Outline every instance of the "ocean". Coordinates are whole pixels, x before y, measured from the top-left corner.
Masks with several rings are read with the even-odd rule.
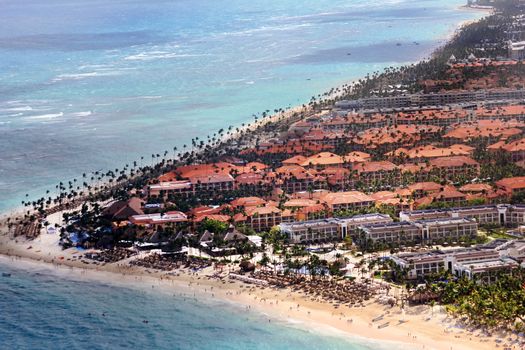
[[[255,114],[305,103],[313,96],[374,71],[424,58],[449,35],[460,22],[481,17],[481,12],[457,10],[464,0],[304,0],[300,1],[240,0],[111,0],[2,0],[0,9],[0,212],[19,206],[27,192],[30,197],[54,194],[55,184],[90,176],[95,171],[119,168],[136,160],[141,164],[150,164],[152,154],[173,154],[173,148],[189,144],[194,137],[204,138],[220,129],[252,121]],[[392,349],[392,346],[312,332],[284,320],[268,323],[266,317],[224,302],[177,297],[133,287],[84,280],[43,267],[17,267],[0,261],[0,272],[10,273],[11,277],[0,276],[0,349],[108,349],[131,348],[168,349]]]
[[[349,340],[341,336],[314,332],[286,320],[273,319],[268,323],[268,317],[254,312],[247,312],[244,307],[226,302],[181,295],[176,290],[174,294],[123,284],[112,284],[82,279],[82,275],[60,269],[55,269],[49,265],[39,266],[34,263],[18,263],[17,267],[5,259],[0,259],[0,349],[7,349],[153,349],[157,350],[192,349],[230,349],[235,350],[258,349],[303,349],[388,350],[399,349],[400,345],[392,343],[381,343],[363,338]]]
[[[465,0],[304,0],[300,1],[284,0],[190,0],[3,0],[0,7],[0,212],[19,206],[27,192],[30,198],[55,195],[55,184],[81,178],[84,172],[89,179],[95,171],[119,168],[136,160],[143,165],[152,163],[152,154],[173,154],[173,147],[181,148],[195,137],[204,139],[219,129],[250,122],[255,114],[305,103],[313,96],[374,71],[424,58],[449,35],[460,22],[481,17],[484,13],[457,9]]]

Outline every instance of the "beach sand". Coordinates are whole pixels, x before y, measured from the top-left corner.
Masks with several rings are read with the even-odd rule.
[[[406,306],[403,315],[399,307],[392,307],[373,302],[367,302],[365,307],[353,307],[341,306],[337,309],[331,303],[316,301],[300,292],[294,292],[287,288],[280,289],[258,287],[229,279],[225,270],[221,275],[222,279],[212,278],[217,272],[211,266],[196,273],[185,269],[174,270],[170,273],[128,265],[126,260],[111,264],[94,263],[86,264],[77,259],[82,253],[73,248],[62,250],[58,245],[58,234],[43,233],[37,238],[31,241],[20,238],[14,240],[5,233],[0,236],[0,252],[2,260],[14,265],[47,263],[58,271],[75,278],[119,284],[131,287],[151,289],[161,292],[194,295],[198,298],[235,303],[247,309],[267,315],[269,320],[284,320],[313,331],[352,338],[364,338],[392,344],[396,348],[401,346],[416,349],[465,349],[496,349],[496,338],[483,335],[480,331],[470,332],[460,325],[439,306],[435,306],[433,312],[429,306]],[[382,319],[376,322],[372,321],[382,315]]]

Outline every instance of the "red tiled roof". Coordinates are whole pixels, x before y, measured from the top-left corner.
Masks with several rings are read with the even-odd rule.
[[[224,174],[218,173],[216,174],[206,174],[190,176],[189,179],[193,185],[199,183],[203,184],[210,183],[214,183],[233,182],[234,180],[232,176],[228,174]]]
[[[350,191],[346,192],[342,192],[330,193],[324,195],[321,199],[326,203],[331,206],[341,204],[349,204],[367,202],[374,202],[373,198],[361,192],[357,191]]]
[[[370,160],[371,160],[371,155],[367,153],[363,152],[355,151],[344,156],[344,159],[349,163],[355,163],[366,162]]]
[[[397,169],[397,167],[394,163],[387,161],[375,161],[371,162],[359,163],[354,166],[354,168],[359,174],[364,173],[382,171],[393,171]]]
[[[509,178],[505,178],[498,181],[496,181],[496,185],[505,189],[508,190],[525,189],[525,177],[511,177]]]
[[[456,145],[458,144],[448,147],[442,148],[430,145],[422,146],[410,149],[400,148],[392,152],[387,153],[387,155],[394,156],[401,156],[403,155],[411,159],[424,158],[432,158],[457,155],[462,155],[467,156],[471,154],[474,149],[472,147],[465,145]]]
[[[261,206],[266,204],[266,201],[258,197],[241,197],[236,199],[229,203],[234,207],[252,207]]]
[[[430,160],[430,165],[434,167],[442,168],[451,167],[456,167],[465,165],[469,165],[476,166],[480,164],[471,158],[464,156],[452,156],[450,157],[441,157]]]
[[[417,182],[419,183],[415,183],[408,186],[408,189],[413,192],[414,191],[424,191],[428,192],[435,191],[439,191],[441,190],[443,186],[437,183],[433,182]]]
[[[327,152],[322,152],[307,158],[301,165],[304,167],[311,166],[321,166],[336,165],[340,165],[344,163],[344,158],[333,153]]]
[[[281,210],[274,206],[264,206],[262,207],[251,207],[246,209],[246,212],[247,216],[252,216],[256,214],[258,215],[273,214],[277,214],[281,213]]]
[[[303,163],[307,158],[301,155],[297,155],[282,161],[282,164],[285,165],[299,165]]]

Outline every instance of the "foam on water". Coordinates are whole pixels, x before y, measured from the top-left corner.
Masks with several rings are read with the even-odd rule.
[[[19,119],[28,120],[48,120],[58,118],[63,116],[65,114],[62,112],[58,113],[52,114],[46,114],[29,116],[21,118]]]
[[[76,112],[71,114],[72,116],[77,117],[86,117],[92,115],[92,111],[85,111],[81,112]]]

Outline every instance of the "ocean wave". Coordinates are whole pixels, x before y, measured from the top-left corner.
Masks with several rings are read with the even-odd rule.
[[[149,52],[143,52],[135,55],[131,55],[123,58],[125,60],[129,60],[133,61],[136,60],[141,61],[145,61],[161,59],[182,58],[194,57],[209,56],[206,54],[184,54],[162,51],[153,51]]]
[[[108,68],[112,67],[111,65],[101,64],[95,64],[89,65],[89,64],[87,65],[83,65],[78,67],[79,70],[93,69]]]
[[[53,79],[53,82],[67,80],[79,80],[87,78],[95,77],[116,76],[123,74],[119,71],[106,71],[104,72],[96,71],[94,72],[83,73],[61,74],[57,76],[57,77]]]
[[[159,99],[163,98],[163,96],[157,95],[146,95],[142,96],[135,96],[123,97],[119,99],[125,101],[140,100],[150,100]]]
[[[76,117],[86,117],[92,115],[92,111],[81,111],[83,112],[79,112],[71,113],[71,116]]]
[[[224,32],[219,34],[218,36],[248,36],[254,34],[269,32],[284,31],[289,31],[293,30],[307,27],[311,27],[313,25],[310,23],[303,23],[299,24],[280,25],[272,26],[264,26],[256,28],[239,31],[233,32]]]
[[[322,13],[310,14],[306,15],[288,16],[280,16],[269,18],[272,20],[293,20],[310,19],[321,18],[329,16],[340,15],[344,14],[344,12],[320,12]]]
[[[61,117],[65,114],[62,112],[59,113],[49,114],[38,115],[23,117],[20,119],[27,120],[50,120]]]
[[[11,111],[14,112],[27,111],[31,111],[34,109],[30,106],[23,106],[19,107],[15,107],[3,109],[0,109],[0,111],[11,112]]]

